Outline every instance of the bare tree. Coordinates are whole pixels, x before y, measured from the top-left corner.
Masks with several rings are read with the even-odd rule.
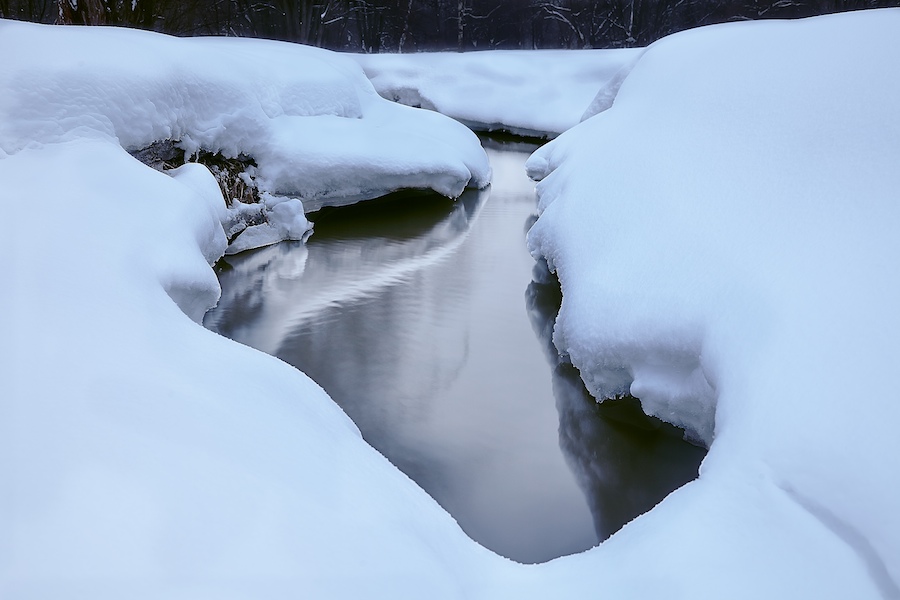
[[[822,13],[900,5],[899,0],[313,0],[0,0],[0,17],[50,23],[126,25],[181,35],[202,34],[248,35],[288,40],[332,48],[369,52],[439,50],[468,50],[478,48],[598,48],[643,46],[676,31],[707,24],[750,19],[804,17]]]
[[[107,11],[106,6],[103,0],[58,0],[58,23],[63,24],[96,25],[101,25],[107,22],[106,15]]]

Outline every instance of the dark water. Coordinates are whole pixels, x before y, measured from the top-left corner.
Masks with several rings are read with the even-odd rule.
[[[307,244],[287,243],[230,258],[220,274],[224,297],[204,322],[210,329],[288,361],[317,381],[358,425],[366,440],[432,495],[474,540],[499,553],[522,562],[539,562],[592,547],[695,475],[704,451],[682,442],[676,430],[645,418],[633,404],[597,405],[586,393],[574,368],[558,362],[549,337],[559,298],[558,287],[531,282],[534,262],[525,249],[524,236],[535,209],[533,185],[523,174],[528,147],[513,145],[488,151],[496,175],[491,190],[467,193],[457,202],[415,194],[314,214],[315,232]]]

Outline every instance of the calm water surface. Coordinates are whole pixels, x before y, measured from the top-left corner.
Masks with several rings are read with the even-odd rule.
[[[573,367],[559,363],[549,337],[559,300],[558,287],[532,283],[533,260],[525,249],[525,233],[535,211],[533,184],[524,175],[524,162],[533,146],[510,145],[488,149],[495,180],[490,190],[466,193],[458,202],[412,194],[314,214],[315,232],[307,244],[287,243],[230,258],[220,273],[223,295],[219,306],[204,321],[210,329],[288,361],[317,381],[358,425],[365,439],[433,496],[473,539],[498,553],[522,562],[539,562],[592,547],[695,475],[704,451],[682,442],[677,431],[647,420],[634,405],[598,406],[586,393]]]

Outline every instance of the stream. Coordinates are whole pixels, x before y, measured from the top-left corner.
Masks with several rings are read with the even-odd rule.
[[[207,315],[204,324],[213,331],[273,355],[299,368],[321,385],[355,422],[368,442],[436,499],[474,540],[497,553],[530,564],[589,549],[695,476],[705,451],[683,441],[679,430],[644,416],[635,400],[596,403],[586,392],[574,368],[559,361],[550,338],[560,295],[558,286],[532,283],[534,261],[525,248],[525,234],[535,215],[534,184],[525,176],[524,162],[535,145],[484,140],[495,175],[489,190],[467,192],[456,202],[425,193],[407,192],[353,206],[310,214],[316,230],[307,243],[289,242],[227,258],[218,271],[223,293],[219,306]]]

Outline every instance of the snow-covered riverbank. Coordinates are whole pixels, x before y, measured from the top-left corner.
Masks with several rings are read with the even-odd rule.
[[[534,255],[546,257],[561,279],[564,299],[553,338],[558,348],[572,359],[595,398],[606,398],[629,392],[641,399],[646,412],[684,427],[711,447],[698,480],[679,491],[623,534],[616,544],[643,535],[656,541],[639,556],[654,574],[670,580],[697,576],[702,597],[734,597],[731,585],[757,590],[756,597],[897,597],[900,592],[900,526],[893,507],[900,480],[890,461],[900,450],[895,428],[900,415],[895,373],[900,360],[900,272],[895,265],[900,252],[900,123],[895,104],[900,92],[900,10],[851,13],[793,22],[748,23],[702,29],[672,36],[652,45],[619,89],[613,106],[536,151],[527,168],[537,179],[541,216],[528,237]]]
[[[544,209],[530,243],[558,269],[565,297],[555,337],[598,395],[631,389],[663,417],[686,423],[711,446],[701,476],[592,551],[530,568],[508,562],[474,544],[436,503],[361,440],[353,424],[310,379],[277,360],[224,339],[194,323],[220,292],[209,263],[225,250],[220,191],[205,168],[188,165],[169,176],[142,165],[125,151],[168,136],[221,152],[252,154],[273,195],[317,180],[330,190],[347,178],[348,136],[379,152],[364,159],[386,179],[428,171],[448,194],[486,181],[486,165],[465,132],[438,115],[389,105],[377,97],[355,65],[324,52],[248,40],[180,40],[126,30],[59,28],[0,22],[0,178],[8,231],[0,239],[5,292],[0,303],[3,359],[0,363],[0,477],[0,589],[4,598],[221,598],[571,598],[586,594],[622,598],[875,598],[898,596],[900,535],[893,504],[900,482],[887,461],[897,452],[895,367],[900,357],[897,278],[900,127],[897,117],[900,12],[889,10],[801,21],[736,24],[690,31],[653,44],[625,81],[613,107],[569,131],[531,160]],[[409,138],[414,154],[383,154],[382,133]],[[234,53],[224,75],[192,52]]]
[[[459,588],[485,565],[505,562],[472,543],[440,507],[360,438],[355,426],[315,383],[285,363],[215,335],[195,323],[219,299],[219,285],[209,265],[225,252],[225,203],[209,170],[193,163],[164,174],[142,164],[125,152],[170,137],[187,149],[249,155],[258,162],[256,180],[264,192],[321,198],[387,191],[396,187],[432,187],[448,196],[488,182],[490,168],[475,135],[447,117],[394,104],[378,97],[356,64],[335,54],[288,44],[242,39],[179,39],[132,30],[50,27],[2,21],[0,30],[0,195],[11,224],[0,242],[6,293],[2,295],[2,324],[0,472],[5,486],[0,506],[0,592],[4,598],[93,597],[364,597],[369,595],[459,597]]]
[[[451,119],[426,111],[417,111],[379,98],[357,64],[338,54],[305,46],[262,40],[227,38],[175,38],[147,32],[112,28],[52,27],[8,21],[0,24],[0,48],[7,59],[0,66],[0,157],[23,149],[73,139],[104,139],[133,151],[169,139],[189,156],[202,150],[231,158],[245,156],[256,163],[242,176],[265,197],[272,228],[247,232],[267,244],[281,237],[300,240],[307,227],[298,199],[306,211],[373,198],[403,188],[431,189],[448,197],[458,197],[466,187],[482,188],[490,182],[490,167],[475,135]]]
[[[599,90],[616,77],[620,71],[625,72],[642,55],[643,49],[619,49],[615,50],[561,50],[453,52],[441,53],[347,55],[359,62],[377,90],[383,97],[408,105],[431,109],[454,118],[479,131],[504,131],[523,136],[553,137],[578,124]]]

